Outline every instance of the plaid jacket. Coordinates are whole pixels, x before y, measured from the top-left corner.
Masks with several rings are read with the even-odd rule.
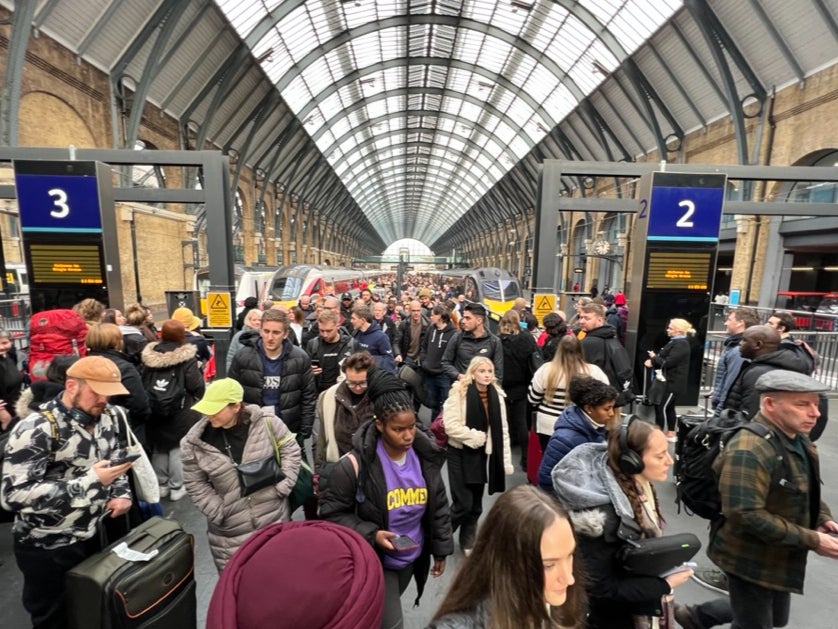
[[[714,465],[719,481],[723,517],[712,527],[708,555],[722,570],[769,589],[802,593],[808,551],[818,546],[816,527],[832,518],[829,509],[820,499],[820,475],[817,450],[807,437],[802,437],[811,467],[812,477],[806,474],[804,462],[789,438],[778,429],[772,432],[783,446],[789,468],[777,457],[774,447],[770,441],[749,431],[741,430],[731,439]],[[782,481],[771,483],[776,465],[789,470],[789,474],[777,473]],[[759,413],[753,420],[769,427],[774,427]]]

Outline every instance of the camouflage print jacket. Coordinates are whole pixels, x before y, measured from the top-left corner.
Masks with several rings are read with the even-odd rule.
[[[109,500],[116,497],[132,498],[127,479],[124,475],[109,486],[103,486],[91,466],[98,461],[111,458],[118,446],[118,423],[107,408],[91,433],[65,412],[56,399],[42,404],[41,411],[34,412],[17,424],[9,438],[3,462],[0,495],[3,506],[17,513],[12,531],[16,541],[46,549],[61,547],[90,538],[96,533],[96,524]],[[52,414],[54,425],[44,411]]]
[[[788,466],[778,476],[774,475],[774,467],[786,465],[777,456],[773,445],[765,438],[746,430],[740,430],[731,439],[713,465],[719,479],[723,518],[712,525],[708,552],[709,558],[726,572],[771,590],[802,593],[808,552],[818,546],[817,527],[832,519],[829,509],[821,500],[820,491],[821,481],[816,447],[804,436],[799,436],[808,462],[804,461],[794,442],[758,413],[753,420],[773,429],[772,438],[778,438],[783,447]]]

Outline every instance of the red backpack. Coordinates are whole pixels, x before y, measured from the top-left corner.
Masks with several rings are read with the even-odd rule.
[[[86,353],[85,340],[88,328],[83,318],[73,310],[65,309],[58,309],[40,312],[31,316],[29,330],[29,357],[28,362],[31,381],[45,380],[48,366],[56,355],[66,355],[73,354],[84,357]]]

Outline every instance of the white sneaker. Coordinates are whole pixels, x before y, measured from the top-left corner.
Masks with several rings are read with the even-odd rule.
[[[167,486],[159,486],[159,494],[161,499],[164,498],[168,497],[170,492],[170,488]]]
[[[177,501],[181,499],[187,495],[187,491],[183,486],[178,488],[171,488],[169,495],[169,500],[173,501]]]

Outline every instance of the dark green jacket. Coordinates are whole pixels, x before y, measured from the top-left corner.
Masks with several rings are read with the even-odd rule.
[[[719,481],[723,516],[711,531],[708,555],[722,570],[768,589],[802,593],[808,552],[818,546],[816,527],[833,518],[820,496],[820,477],[817,450],[807,437],[802,436],[812,473],[811,479],[805,472],[805,464],[790,439],[777,428],[772,431],[783,446],[788,466],[778,459],[770,440],[742,429],[731,439],[714,465]],[[757,414],[753,421],[774,428],[761,414]],[[774,477],[774,470],[778,465],[782,468]]]

